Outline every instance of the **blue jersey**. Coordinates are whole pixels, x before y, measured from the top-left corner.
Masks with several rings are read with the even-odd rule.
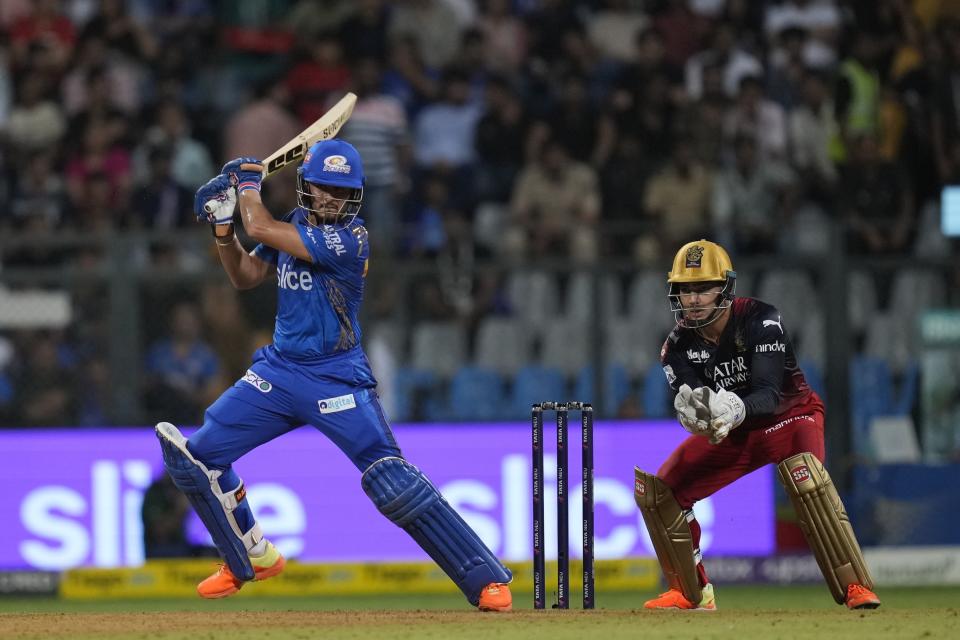
[[[261,244],[254,249],[254,256],[277,266],[278,299],[273,347],[285,358],[306,365],[320,365],[330,360],[353,359],[368,371],[369,367],[360,348],[361,332],[358,316],[363,294],[369,251],[367,233],[362,220],[357,218],[348,227],[337,230],[329,225],[318,227],[307,222],[305,211],[298,207],[284,217],[284,221],[295,225],[312,259],[312,263]],[[364,374],[370,378],[363,386],[374,385],[372,374]]]

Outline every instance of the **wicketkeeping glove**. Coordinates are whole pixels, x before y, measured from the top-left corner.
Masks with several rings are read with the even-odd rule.
[[[710,427],[712,431],[709,442],[716,444],[723,440],[730,432],[741,424],[745,417],[745,406],[741,398],[734,393],[721,389],[717,392],[711,394],[708,403],[711,416]]]
[[[194,212],[199,221],[217,225],[228,224],[232,222],[237,199],[237,193],[228,176],[221,174],[210,180],[199,188],[195,194],[194,207]]]
[[[261,160],[254,157],[240,157],[225,164],[221,169],[221,173],[228,175],[236,186],[238,193],[251,189],[260,191],[263,176],[262,171],[263,166]]]
[[[690,433],[696,435],[706,435],[710,430],[710,411],[704,399],[705,395],[702,390],[710,391],[703,386],[694,391],[686,384],[682,384],[674,400],[674,407],[677,413],[677,417],[682,426]]]

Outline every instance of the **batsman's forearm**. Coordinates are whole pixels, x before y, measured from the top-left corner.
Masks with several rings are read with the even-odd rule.
[[[217,248],[221,263],[231,282],[236,289],[245,289],[256,285],[249,282],[244,276],[243,262],[245,258],[250,259],[238,239],[232,234],[229,240],[216,238]]]
[[[262,242],[264,235],[276,221],[264,205],[259,192],[249,188],[239,194],[239,206],[245,231],[253,239]]]

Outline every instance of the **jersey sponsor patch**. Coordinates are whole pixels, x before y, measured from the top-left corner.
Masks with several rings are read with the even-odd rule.
[[[307,270],[297,270],[284,263],[277,272],[278,280],[278,287],[282,289],[310,291],[313,287],[313,277],[311,272]]]
[[[706,350],[702,350],[688,349],[686,353],[687,359],[693,362],[697,363],[701,363],[705,362],[710,359],[710,354]]]
[[[272,389],[272,384],[264,379],[254,372],[248,369],[242,379],[242,380],[253,386],[261,392],[264,393],[269,393]]]
[[[356,408],[356,402],[353,394],[346,395],[320,400],[318,400],[319,409],[321,414],[325,414],[334,413],[351,409]]]
[[[338,257],[347,251],[344,246],[343,241],[339,233],[335,231],[333,227],[329,225],[324,225],[323,234],[325,245],[327,249],[335,252]]]
[[[677,378],[671,365],[664,365],[663,368],[664,373],[668,382],[671,386],[675,383]]]
[[[755,352],[757,353],[786,352],[785,344],[780,342],[772,342],[774,343],[760,344],[756,345]]]

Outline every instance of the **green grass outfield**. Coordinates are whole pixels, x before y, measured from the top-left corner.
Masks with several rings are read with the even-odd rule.
[[[725,638],[768,640],[797,637],[806,640],[960,637],[960,588],[894,588],[878,590],[884,606],[874,611],[851,611],[834,604],[824,586],[776,587],[719,587],[717,591],[719,612],[644,612],[641,602],[652,593],[598,593],[596,611],[533,611],[530,593],[515,593],[514,612],[507,614],[480,614],[456,596],[385,595],[357,597],[230,599],[219,600],[69,601],[34,598],[0,598],[0,638],[22,640],[71,638],[228,640],[262,639],[277,640],[319,638],[474,638],[488,640],[618,638],[675,638],[685,640]],[[579,594],[573,592],[572,604],[579,606]]]

